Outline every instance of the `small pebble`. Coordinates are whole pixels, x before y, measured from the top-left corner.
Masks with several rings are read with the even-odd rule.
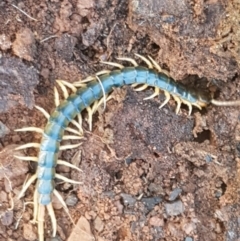
[[[161,197],[153,197],[151,198],[142,198],[141,200],[144,204],[148,211],[150,211],[163,200],[162,199]]]
[[[123,200],[124,206],[128,206],[128,207],[130,206],[131,207],[135,205],[136,201],[136,199],[132,197],[133,196],[128,194],[122,193],[119,195],[121,196]]]
[[[68,196],[65,201],[67,206],[75,206],[77,204],[78,200],[77,196],[74,194],[72,194]]]
[[[100,217],[97,216],[95,220],[94,221],[94,226],[95,230],[96,230],[100,233],[104,228],[104,223],[103,222],[100,218]]]
[[[6,125],[4,125],[0,120],[0,138],[2,138],[7,134],[10,132],[10,131]]]
[[[170,201],[174,201],[179,195],[180,193],[181,195],[182,189],[180,188],[176,188],[170,193],[169,198]]]
[[[183,213],[184,211],[184,206],[182,202],[183,201],[177,200],[179,201],[176,201],[172,203],[167,203],[165,204],[166,212],[169,216],[176,216]]]
[[[10,210],[5,212],[1,215],[1,222],[4,226],[8,226],[12,224],[13,220],[13,212],[14,211]]]
[[[37,234],[35,233],[33,229],[33,225],[30,223],[24,223],[23,226],[23,235],[25,239],[31,241],[35,241],[37,238]]]
[[[186,237],[184,241],[192,241],[194,240],[190,237]]]

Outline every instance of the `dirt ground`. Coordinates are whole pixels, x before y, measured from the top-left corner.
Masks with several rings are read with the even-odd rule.
[[[240,5],[238,0],[225,1],[221,0],[158,0],[52,0],[32,1],[1,0],[0,5],[0,146],[0,241],[37,241],[37,226],[31,222],[33,215],[32,201],[35,184],[30,186],[24,197],[19,200],[17,197],[27,177],[35,173],[36,164],[17,160],[13,155],[37,156],[37,150],[32,148],[22,151],[13,151],[17,145],[33,142],[39,143],[41,135],[29,132],[14,132],[15,129],[29,126],[44,127],[46,120],[40,112],[33,108],[35,104],[50,112],[54,109],[54,95],[53,89],[58,79],[74,82],[107,68],[99,61],[113,61],[122,56],[134,58],[140,63],[144,64],[136,58],[135,53],[151,57],[175,79],[189,87],[205,91],[219,100],[240,99],[239,65],[240,41],[240,32],[239,23]],[[194,108],[192,115],[188,117],[188,109],[183,104],[179,115],[175,114],[176,103],[172,99],[163,109],[158,108],[164,100],[164,95],[148,100],[142,100],[153,92],[152,88],[139,92],[133,91],[130,86],[115,90],[105,110],[101,106],[93,118],[93,132],[89,131],[85,111],[83,115],[84,139],[80,147],[59,153],[60,158],[72,163],[83,170],[82,173],[64,166],[57,166],[57,172],[69,178],[83,182],[83,185],[68,184],[56,179],[56,188],[65,200],[76,226],[73,225],[57,199],[53,197],[53,204],[57,220],[57,237],[51,238],[52,229],[49,215],[45,219],[45,238],[49,241],[133,241],[137,240],[146,241],[240,241],[240,210],[239,201],[240,165],[240,134],[239,107],[220,107],[210,106],[200,111]]]

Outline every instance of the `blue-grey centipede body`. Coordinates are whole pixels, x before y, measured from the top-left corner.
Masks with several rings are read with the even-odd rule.
[[[114,87],[120,87],[125,85],[138,84],[146,84],[153,87],[156,87],[173,95],[188,103],[199,105],[199,100],[205,104],[209,103],[209,99],[204,99],[194,92],[190,92],[182,85],[176,82],[171,78],[164,74],[145,67],[138,66],[136,67],[128,67],[118,70],[114,70],[109,73],[105,74],[99,76],[99,81],[96,80],[89,83],[86,87],[79,89],[76,93],[72,94],[57,107],[50,117],[44,131],[40,146],[40,151],[38,157],[38,169],[37,173],[38,177],[37,187],[39,195],[39,204],[46,205],[51,202],[51,197],[54,187],[55,169],[57,162],[57,155],[64,131],[70,121],[74,119],[76,115],[92,104],[103,96],[103,91],[107,94],[111,92]]]

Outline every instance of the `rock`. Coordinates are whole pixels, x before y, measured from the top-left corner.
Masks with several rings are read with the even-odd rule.
[[[33,241],[37,239],[37,235],[34,231],[33,229],[33,225],[30,223],[24,223],[23,226],[23,235],[26,240]]]
[[[150,211],[158,204],[162,201],[162,198],[160,197],[152,197],[150,198],[143,198],[142,197],[141,202],[143,202],[148,211]]]
[[[72,60],[71,59],[73,55],[73,51],[77,41],[76,38],[72,37],[72,36],[67,34],[63,34],[61,37],[55,40],[55,48],[59,56],[64,59],[64,60],[68,62]]]
[[[151,217],[149,221],[149,224],[153,226],[159,227],[160,226],[164,226],[164,220],[159,218],[155,216],[153,217]]]
[[[0,112],[7,111],[18,104],[26,105],[28,108],[32,108],[34,105],[34,100],[33,91],[38,82],[39,78],[36,70],[33,66],[29,66],[23,63],[20,59],[3,57],[0,60]]]
[[[0,138],[2,138],[7,134],[10,132],[10,131],[6,125],[4,125],[0,120]]]
[[[13,211],[11,210],[9,210],[5,212],[1,215],[1,222],[4,226],[8,226],[12,224],[13,220]]]
[[[170,201],[174,201],[179,195],[182,191],[182,189],[180,188],[176,188],[170,193],[169,198]]]
[[[16,33],[16,38],[14,42],[13,43],[12,47],[14,54],[20,58],[24,59],[28,61],[33,61],[36,51],[35,40],[34,36],[32,32],[29,28],[25,28],[20,30]]]
[[[121,196],[123,200],[124,206],[126,206],[130,207],[128,206],[133,207],[135,205],[136,201],[136,199],[131,196],[133,195],[125,194],[126,193],[121,193],[120,196]]]
[[[1,34],[0,37],[0,49],[4,51],[5,50],[10,49],[12,44],[10,39],[11,38],[5,35],[6,34]]]
[[[165,206],[167,215],[172,216],[176,216],[182,214],[184,211],[184,206],[182,202],[182,201],[179,200],[171,203],[166,203]]]
[[[80,241],[78,240],[85,241],[94,241],[95,239],[93,235],[92,234],[89,222],[88,221],[84,216],[80,217],[77,223],[73,229],[71,234],[69,238],[68,237],[68,241]]]
[[[78,200],[77,196],[75,194],[71,194],[66,198],[65,202],[67,206],[75,206],[77,204]]]
[[[96,230],[100,233],[104,228],[104,224],[102,220],[101,220],[99,216],[98,215],[94,221],[94,226],[95,230]]]

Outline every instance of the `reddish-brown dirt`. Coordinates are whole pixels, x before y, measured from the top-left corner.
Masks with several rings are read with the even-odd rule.
[[[2,0],[0,4],[0,148],[0,241],[33,241],[38,239],[37,226],[31,222],[33,211],[32,201],[35,184],[30,185],[24,197],[18,200],[18,195],[26,179],[36,171],[36,163],[28,163],[16,159],[13,155],[37,156],[37,150],[31,148],[20,152],[14,150],[17,145],[33,142],[39,143],[42,135],[29,132],[14,132],[18,127],[33,126],[43,128],[46,123],[45,117],[33,107],[36,103],[50,113],[54,108],[54,87],[58,78],[72,83],[107,68],[100,61],[116,61],[116,57],[122,56],[135,58],[134,53],[152,57],[175,79],[189,87],[205,91],[219,100],[240,99],[239,68],[240,35],[239,26],[240,3],[236,0],[227,1],[217,0],[164,0],[160,1],[142,0],[87,0],[68,0],[18,1]],[[183,105],[179,114],[175,114],[176,103],[172,99],[163,109],[158,108],[164,100],[164,95],[148,100],[142,100],[154,91],[150,88],[140,92],[134,92],[130,86],[120,89],[115,89],[105,111],[101,105],[93,119],[93,132],[88,131],[87,113],[83,112],[84,138],[80,147],[59,153],[60,158],[72,163],[83,170],[82,174],[66,166],[57,166],[57,172],[67,177],[82,182],[82,185],[68,184],[56,179],[56,188],[65,200],[76,226],[72,224],[59,201],[53,197],[53,204],[57,220],[57,238],[51,238],[52,227],[49,216],[45,217],[45,240],[86,241],[90,240],[105,241],[184,241],[240,241],[240,228],[239,219],[240,211],[238,194],[240,179],[239,167],[240,153],[240,138],[239,107],[220,107],[210,106],[201,111],[194,108],[192,115],[188,116],[187,107]]]

